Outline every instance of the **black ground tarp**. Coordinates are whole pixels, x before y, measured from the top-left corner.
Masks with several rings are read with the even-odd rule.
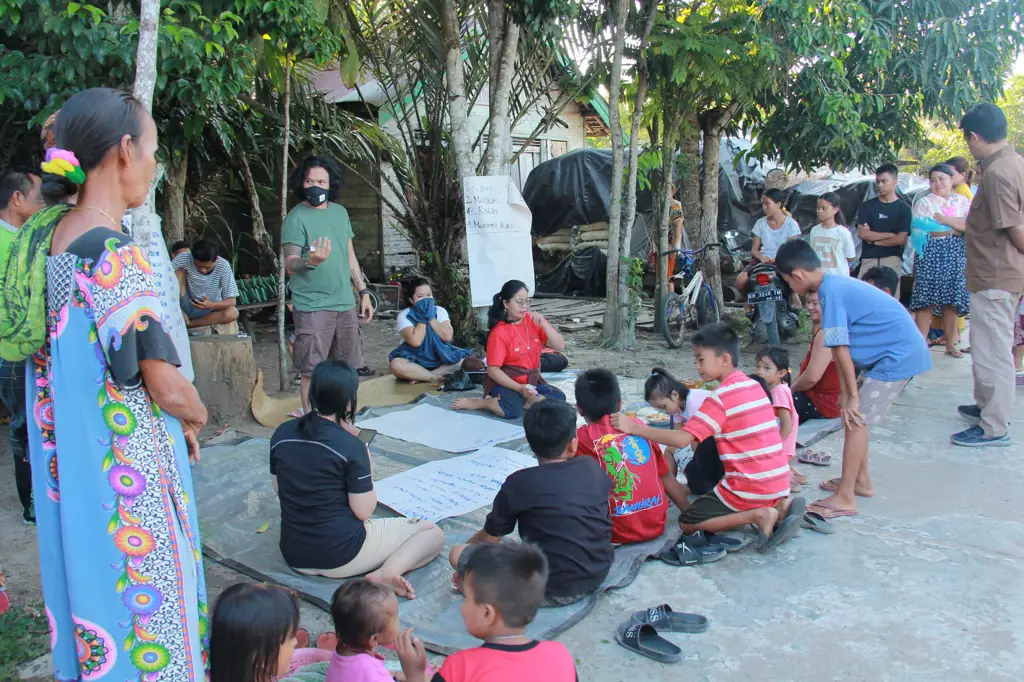
[[[598,247],[589,247],[569,255],[552,270],[537,277],[536,284],[538,293],[549,293],[593,297],[604,297],[606,293],[606,270],[607,258]]]

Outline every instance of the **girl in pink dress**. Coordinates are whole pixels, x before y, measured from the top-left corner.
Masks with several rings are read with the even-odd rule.
[[[762,349],[757,355],[754,373],[764,379],[770,390],[783,444],[783,450],[791,462],[796,452],[799,417],[795,408],[793,396],[790,386],[790,364],[788,350],[781,346],[769,346]],[[791,491],[797,493],[808,479],[790,463]]]

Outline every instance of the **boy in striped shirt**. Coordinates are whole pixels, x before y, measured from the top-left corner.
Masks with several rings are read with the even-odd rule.
[[[680,431],[669,431],[640,426],[622,414],[612,416],[612,426],[620,431],[637,435],[652,441],[680,448],[696,445],[707,438],[714,437],[725,472],[724,476],[712,491],[700,497],[681,513],[679,523],[686,536],[697,533],[717,533],[751,524],[755,526],[759,535],[758,550],[764,551],[790,539],[799,529],[802,513],[795,506],[791,515],[789,467],[770,398],[761,386],[736,368],[736,361],[739,356],[739,337],[727,323],[717,323],[704,326],[694,335],[693,344],[699,375],[706,381],[721,381],[719,386]]]

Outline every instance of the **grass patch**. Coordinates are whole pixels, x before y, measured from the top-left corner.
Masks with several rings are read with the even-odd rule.
[[[24,605],[16,605],[0,616],[0,681],[16,680],[16,666],[35,659],[49,651],[49,628],[42,601]]]

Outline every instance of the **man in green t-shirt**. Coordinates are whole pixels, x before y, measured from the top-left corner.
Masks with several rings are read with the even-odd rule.
[[[309,411],[308,393],[310,376],[318,363],[328,358],[343,360],[355,369],[363,366],[359,331],[360,317],[367,321],[373,318],[373,309],[352,244],[353,232],[346,209],[333,201],[338,199],[342,182],[338,164],[328,157],[312,156],[304,159],[292,177],[291,191],[299,203],[289,213],[284,222],[283,237],[286,268],[289,275],[295,324],[293,362],[301,377],[301,395],[304,413]],[[359,293],[359,308],[357,312],[353,286]]]
[[[28,453],[28,437],[25,400],[25,362],[12,362],[0,360],[0,398],[10,413],[10,442],[15,464],[15,477],[16,487],[23,510],[23,519],[26,524],[35,524],[35,519],[32,504],[31,474]],[[39,175],[27,168],[12,167],[0,172],[0,262],[6,263],[18,229],[36,212],[44,207],[40,191],[41,179]]]

